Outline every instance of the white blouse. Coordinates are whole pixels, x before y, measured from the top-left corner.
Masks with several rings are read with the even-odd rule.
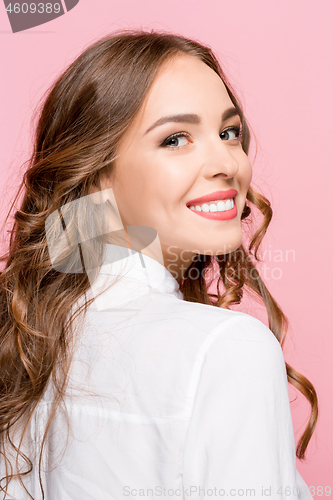
[[[65,413],[59,411],[54,418],[46,445],[42,471],[45,500],[119,500],[129,498],[201,499],[226,497],[312,500],[311,493],[296,468],[295,447],[284,358],[279,341],[261,321],[247,314],[198,303],[186,302],[173,275],[161,264],[152,258],[116,245],[107,244],[105,263],[87,296],[104,290],[88,309],[83,326],[76,334],[66,399],[70,428],[68,436]],[[29,457],[38,452],[50,405],[52,391],[48,389],[35,412],[24,449]],[[22,479],[35,500],[41,499],[38,477],[38,463],[35,459],[32,472]],[[12,480],[9,490],[13,499],[22,500],[30,498],[17,480]],[[125,276],[107,289],[119,274]],[[4,465],[1,461],[1,478],[4,474]]]

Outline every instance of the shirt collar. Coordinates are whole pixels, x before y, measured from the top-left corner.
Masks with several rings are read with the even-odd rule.
[[[105,254],[103,263],[101,269],[97,278],[90,288],[95,298],[94,303],[98,310],[115,309],[123,308],[124,305],[144,295],[154,292],[174,295],[176,297],[182,300],[183,295],[179,288],[178,282],[166,267],[153,258],[131,249],[116,245],[107,243],[105,249]],[[103,291],[102,295],[95,296]]]

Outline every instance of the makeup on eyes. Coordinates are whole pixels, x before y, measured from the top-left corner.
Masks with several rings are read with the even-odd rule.
[[[178,132],[170,135],[161,142],[159,144],[160,147],[168,147],[172,149],[176,149],[182,146],[168,146],[168,142],[178,138],[183,137],[189,138],[192,136],[186,132]],[[227,140],[229,141],[237,140],[237,142],[241,142],[243,133],[243,131],[240,124],[234,126],[230,126],[224,129],[219,135],[221,136],[221,135],[232,131],[236,134],[236,138],[232,139]]]

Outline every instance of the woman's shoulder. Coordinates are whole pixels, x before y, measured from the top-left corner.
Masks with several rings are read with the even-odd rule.
[[[259,319],[247,313],[239,311],[217,307],[206,304],[181,300],[173,300],[172,297],[169,301],[163,300],[154,303],[155,316],[159,312],[166,322],[179,325],[185,335],[186,331],[190,336],[190,340],[193,341],[193,337],[196,333],[204,342],[207,337],[215,337],[219,336],[230,339],[266,342],[271,342],[274,344],[279,344],[278,340],[270,329]]]
[[[189,374],[191,369],[195,371],[197,366],[203,366],[208,363],[215,364],[217,372],[226,376],[225,368],[234,365],[239,372],[250,374],[254,371],[270,374],[276,370],[281,373],[285,371],[285,364],[281,346],[278,340],[270,328],[257,318],[246,313],[238,311],[216,307],[204,304],[185,301],[170,301],[170,305],[164,311],[166,328],[159,331],[157,327],[155,340],[156,344],[168,345],[168,349],[173,361],[171,369],[177,374],[182,373],[185,361],[189,366]]]
[[[111,333],[123,338],[128,338],[127,345],[130,345],[132,334],[135,330],[135,340],[143,345],[147,342],[151,343],[154,336],[154,342],[171,343],[175,342],[179,348],[182,344],[185,349],[200,349],[203,344],[208,345],[219,337],[225,341],[235,342],[246,341],[262,342],[280,346],[279,342],[271,330],[259,319],[244,312],[217,307],[211,305],[181,300],[171,295],[156,294],[146,296],[135,302],[128,303],[132,307],[119,310],[98,310],[90,307],[86,323],[86,332],[96,335],[102,332]]]
[[[75,354],[72,374],[77,385],[93,386],[100,392],[112,395],[121,394],[124,390],[128,398],[123,403],[124,411],[170,418],[179,415],[188,418],[190,414],[192,401],[202,373],[206,373],[210,379],[228,380],[234,370],[233,379],[241,374],[255,377],[257,372],[269,373],[272,366],[283,366],[279,343],[271,331],[259,320],[245,313],[159,295],[154,297],[146,297],[131,303],[131,309],[119,311],[90,309],[79,347]]]

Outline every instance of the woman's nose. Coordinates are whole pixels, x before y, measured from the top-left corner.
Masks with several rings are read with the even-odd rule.
[[[219,174],[223,174],[228,177],[233,177],[237,173],[239,166],[238,160],[232,148],[239,148],[236,146],[231,146],[228,142],[219,138],[216,140],[212,140],[207,147],[205,166],[205,171],[206,175],[213,176]]]

